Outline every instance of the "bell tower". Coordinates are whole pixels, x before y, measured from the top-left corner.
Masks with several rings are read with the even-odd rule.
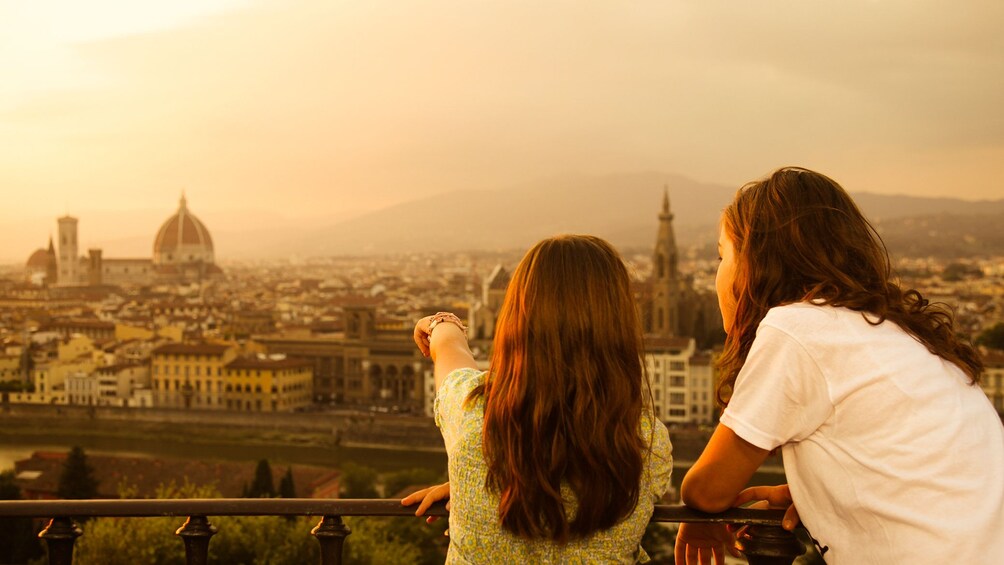
[[[666,187],[659,217],[659,227],[653,255],[651,334],[662,337],[680,336],[680,281],[678,267],[678,253],[672,221],[674,217],[670,209],[668,187]]]

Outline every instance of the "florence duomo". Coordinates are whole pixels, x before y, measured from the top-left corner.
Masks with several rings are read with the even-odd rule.
[[[212,238],[206,226],[189,210],[186,197],[182,194],[178,210],[165,221],[155,233],[152,258],[105,258],[101,248],[89,248],[86,255],[81,254],[77,218],[67,215],[57,219],[58,232],[56,243],[50,238],[48,248],[37,249],[26,262],[25,281],[41,286],[70,287],[112,285],[144,285],[156,283],[192,283],[222,277],[224,272],[216,265]]]

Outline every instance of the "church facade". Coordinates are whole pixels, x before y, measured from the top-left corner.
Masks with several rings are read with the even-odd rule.
[[[712,292],[702,292],[695,289],[690,278],[682,275],[678,269],[679,255],[673,227],[674,215],[671,210],[668,187],[664,192],[656,239],[653,251],[651,278],[641,288],[637,298],[642,311],[643,328],[647,339],[694,338],[700,348],[710,347],[722,324],[716,295]]]
[[[48,249],[39,249],[32,254],[26,265],[26,280],[37,285],[67,287],[113,285],[143,285],[163,283],[192,283],[220,277],[224,274],[215,263],[214,247],[210,233],[204,224],[188,210],[187,199],[182,195],[178,210],[163,223],[154,239],[152,258],[106,258],[100,248],[89,249],[86,256],[81,255],[78,242],[78,218],[66,216],[57,219],[58,236],[56,245],[50,240]]]

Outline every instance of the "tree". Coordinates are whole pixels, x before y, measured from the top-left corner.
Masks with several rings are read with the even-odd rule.
[[[43,555],[43,551],[31,518],[0,518],[0,563],[26,563]],[[14,481],[16,475],[12,469],[0,473],[0,500],[21,500],[21,491]]]
[[[377,472],[372,468],[356,464],[352,462],[347,462],[341,468],[342,473],[341,478],[341,496],[344,498],[374,498],[378,497],[376,486]]]
[[[219,532],[211,538],[209,549],[209,563],[267,563],[271,565],[294,565],[319,562],[319,550],[317,542],[310,534],[311,529],[318,521],[318,517],[293,517],[291,521],[279,516],[223,516],[209,519]],[[74,565],[130,565],[139,563],[154,565],[176,565],[185,562],[183,541],[174,533],[185,519],[177,517],[151,517],[138,519],[114,518],[97,518],[81,525],[84,535],[77,540],[74,553]],[[177,487],[173,483],[159,488],[155,498],[162,499],[193,498],[217,498],[221,495],[212,487],[187,484]]]
[[[345,563],[352,565],[374,565],[388,563],[442,564],[445,559],[449,539],[443,535],[447,525],[447,520],[439,520],[430,525],[426,524],[424,518],[404,517],[346,517],[346,524],[353,532],[347,537],[344,551]]]
[[[83,449],[78,446],[74,446],[69,453],[58,482],[57,495],[64,499],[87,499],[96,498],[98,494],[98,482],[94,475],[93,469],[89,464]]]
[[[267,459],[263,459],[258,462],[255,472],[254,479],[247,493],[247,497],[252,498],[257,498],[266,497],[271,498],[276,496],[276,494],[272,472]]]
[[[422,486],[427,486],[444,482],[445,479],[436,472],[430,469],[424,468],[413,468],[386,474],[383,479],[384,489],[384,494],[388,497],[395,496],[407,487]]]
[[[1004,322],[999,322],[992,327],[982,332],[976,339],[976,343],[993,349],[1004,350]]]
[[[286,473],[280,481],[279,490],[279,496],[283,498],[296,498],[296,493],[292,474],[291,467],[287,467]]]

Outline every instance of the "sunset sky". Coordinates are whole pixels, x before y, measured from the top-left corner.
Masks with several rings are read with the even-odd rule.
[[[147,215],[167,218],[185,189],[192,208],[211,225],[233,226],[245,221],[325,222],[426,195],[457,189],[503,188],[559,175],[659,171],[735,186],[782,165],[797,164],[824,171],[852,190],[983,199],[1004,198],[1004,3],[997,1],[608,1],[457,1],[185,0],[3,0],[0,11],[0,260],[23,258],[47,240],[56,216],[71,213],[99,240],[142,234]]]

